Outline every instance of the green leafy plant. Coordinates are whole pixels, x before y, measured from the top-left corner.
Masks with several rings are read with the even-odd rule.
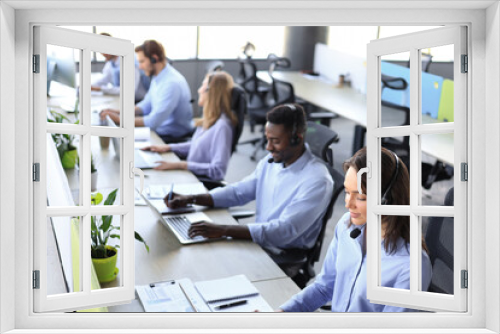
[[[79,159],[76,146],[73,144],[75,136],[71,134],[61,134],[57,133],[52,135],[52,137],[56,146],[58,153],[64,168],[74,168],[74,165],[79,162]],[[46,118],[48,122],[57,123],[62,123],[66,122],[71,123],[69,119],[64,115],[53,110],[50,110],[51,117]],[[79,120],[78,120],[73,124],[79,124]]]
[[[114,255],[114,251],[109,248],[106,248],[109,239],[120,239],[120,234],[115,233],[120,230],[120,227],[112,225],[113,215],[100,216],[102,217],[91,216],[91,258],[106,258]],[[103,200],[103,195],[99,192],[91,194],[91,205],[99,205]],[[118,189],[114,189],[107,197],[103,204],[106,205],[113,205],[115,200]],[[149,252],[149,247],[139,233],[135,232],[135,239],[143,243],[147,251]],[[118,245],[113,247],[119,248]]]

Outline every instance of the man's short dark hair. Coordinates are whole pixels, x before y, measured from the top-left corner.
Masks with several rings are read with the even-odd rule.
[[[301,105],[289,103],[277,106],[267,113],[267,121],[273,124],[283,124],[288,131],[292,132],[295,124],[296,132],[300,134],[304,134],[306,129],[306,115],[304,110]]]
[[[162,44],[154,40],[146,40],[143,44],[138,46],[135,48],[135,52],[143,52],[145,56],[146,57],[150,59],[151,59],[154,54],[158,57],[158,61],[161,62],[166,58],[166,55],[163,47]]]

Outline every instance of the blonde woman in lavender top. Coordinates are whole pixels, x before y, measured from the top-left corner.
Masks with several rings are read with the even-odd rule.
[[[155,145],[144,148],[155,152],[173,152],[187,160],[178,162],[167,162],[163,161],[154,169],[167,170],[189,170],[200,176],[205,176],[213,180],[222,180],[225,175],[231,154],[231,147],[237,118],[231,109],[231,93],[234,83],[232,77],[224,71],[220,71],[207,74],[199,90],[198,105],[203,107],[203,117],[195,120],[196,129],[191,141],[186,143]]]

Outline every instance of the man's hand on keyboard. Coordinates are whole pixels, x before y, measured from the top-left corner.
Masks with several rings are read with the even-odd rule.
[[[200,236],[208,238],[218,238],[222,237],[226,235],[225,226],[221,225],[214,224],[207,222],[204,221],[200,222],[192,223],[189,229],[188,234],[191,239],[197,236]]]

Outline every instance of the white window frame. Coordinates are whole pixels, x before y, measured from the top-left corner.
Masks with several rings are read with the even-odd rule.
[[[134,87],[134,49],[132,43],[125,40],[49,26],[34,26],[34,54],[39,55],[39,73],[33,73],[34,91],[34,162],[40,164],[40,181],[34,183],[34,269],[39,271],[39,289],[34,289],[34,312],[69,311],[132,301],[135,295],[134,210],[134,176],[131,170],[133,165],[134,117]],[[55,45],[80,50],[79,100],[80,124],[48,123],[46,118],[47,102],[47,45]],[[48,218],[81,216],[79,239],[80,250],[79,273],[80,290],[63,294],[48,295],[47,244],[46,222]],[[80,204],[67,201],[64,206],[47,205],[49,164],[46,152],[51,149],[47,144],[47,134],[64,133],[81,136],[80,151]],[[120,239],[121,265],[121,286],[110,289],[91,290],[91,251],[90,247],[91,233],[90,223],[91,216],[119,215],[121,219]],[[120,127],[114,128],[91,125],[91,91],[90,87],[91,55],[92,51],[115,55],[121,58],[120,65]],[[91,140],[92,136],[118,137],[124,143],[120,148],[120,204],[111,206],[92,206],[90,184]]]
[[[425,310],[439,310],[465,312],[467,291],[461,288],[461,270],[467,270],[467,249],[459,245],[466,245],[467,210],[466,192],[468,183],[460,180],[460,163],[467,163],[466,101],[466,73],[461,73],[461,55],[466,55],[466,27],[455,26],[435,29],[372,41],[368,44],[367,51],[368,76],[367,99],[367,164],[371,168],[366,186],[379,196],[369,196],[368,201],[367,214],[370,225],[367,240],[367,269],[368,273],[367,296],[374,303],[410,307]],[[421,72],[421,49],[454,44],[454,122],[429,124],[422,124],[421,102],[422,96]],[[450,295],[425,292],[421,287],[422,268],[421,245],[422,235],[421,216],[436,217],[454,217],[454,274],[454,294]],[[454,206],[448,207],[422,205],[421,176],[421,135],[432,134],[450,134],[454,134]],[[402,215],[410,217],[410,290],[393,289],[380,286],[381,278],[381,215]],[[410,52],[410,124],[405,126],[382,127],[381,88],[381,56]],[[383,137],[410,136],[410,206],[381,205],[382,184],[381,179],[381,143]]]
[[[495,255],[500,253],[498,219],[500,215],[499,200],[500,177],[494,173],[486,184],[486,163],[498,165],[500,158],[499,114],[500,70],[498,64],[500,13],[498,4],[469,2],[460,8],[449,10],[450,3],[435,1],[432,8],[420,9],[387,9],[388,3],[371,3],[372,9],[363,9],[365,5],[342,2],[321,5],[311,2],[296,2],[297,9],[290,9],[286,3],[276,5],[276,9],[263,8],[262,3],[249,4],[245,2],[221,7],[214,3],[202,4],[200,9],[171,7],[140,12],[124,9],[109,10],[105,18],[91,9],[39,11],[48,5],[42,2],[27,4],[21,9],[15,10],[7,4],[1,3],[1,15],[6,18],[0,24],[10,29],[1,29],[3,50],[1,61],[2,71],[16,63],[16,90],[8,86],[9,80],[2,75],[1,104],[14,107],[16,112],[15,147],[3,140],[0,144],[2,157],[15,159],[15,163],[0,166],[3,170],[13,172],[15,166],[16,194],[13,209],[0,202],[2,217],[15,218],[15,227],[8,221],[1,222],[3,248],[1,253],[2,277],[2,302],[0,310],[5,330],[18,329],[16,333],[24,333],[23,328],[69,328],[73,326],[81,328],[106,328],[103,333],[113,328],[131,326],[137,329],[137,321],[147,319],[141,315],[82,315],[81,320],[57,314],[38,316],[31,313],[31,277],[28,245],[33,241],[25,237],[30,234],[32,214],[24,208],[32,204],[26,202],[26,193],[31,192],[30,165],[32,123],[21,124],[33,114],[27,97],[31,94],[29,74],[31,33],[33,23],[55,24],[67,22],[83,24],[100,24],[104,21],[117,24],[167,23],[208,24],[250,24],[309,25],[313,16],[315,24],[334,25],[357,24],[381,25],[394,24],[466,24],[469,28],[469,54],[473,56],[468,68],[475,73],[468,78],[469,87],[468,98],[469,109],[468,130],[472,135],[468,145],[471,153],[469,171],[475,181],[470,187],[468,196],[471,200],[468,221],[474,221],[474,234],[468,226],[468,251],[471,256],[468,262],[470,270],[468,295],[469,311],[465,314],[408,314],[404,315],[378,314],[359,314],[331,315],[317,314],[269,315],[261,314],[206,317],[198,328],[268,328],[267,332],[280,332],[279,328],[348,328],[355,326],[361,332],[388,332],[387,328],[395,328],[398,333],[411,331],[402,329],[409,326],[421,328],[421,332],[429,332],[428,328],[439,328],[431,332],[456,332],[456,328],[464,328],[467,333],[492,333],[500,330],[498,315],[500,309],[498,284],[500,264]],[[195,328],[191,315],[174,315],[157,317],[153,315],[142,325],[160,329],[169,326],[180,328]],[[9,180],[11,174],[0,174],[2,182],[13,185]],[[486,203],[492,207],[488,221],[484,212]],[[494,255],[486,267],[485,260],[486,250]],[[8,251],[17,245],[19,249],[14,259]],[[10,190],[0,189],[3,198],[9,199]],[[13,117],[2,110],[2,121]],[[207,15],[207,6],[217,15]],[[1,122],[2,130],[7,129],[6,122]],[[252,10],[241,10],[249,5]],[[5,130],[1,135],[13,133]],[[189,332],[205,332],[194,329]],[[487,142],[485,132],[490,136]]]

